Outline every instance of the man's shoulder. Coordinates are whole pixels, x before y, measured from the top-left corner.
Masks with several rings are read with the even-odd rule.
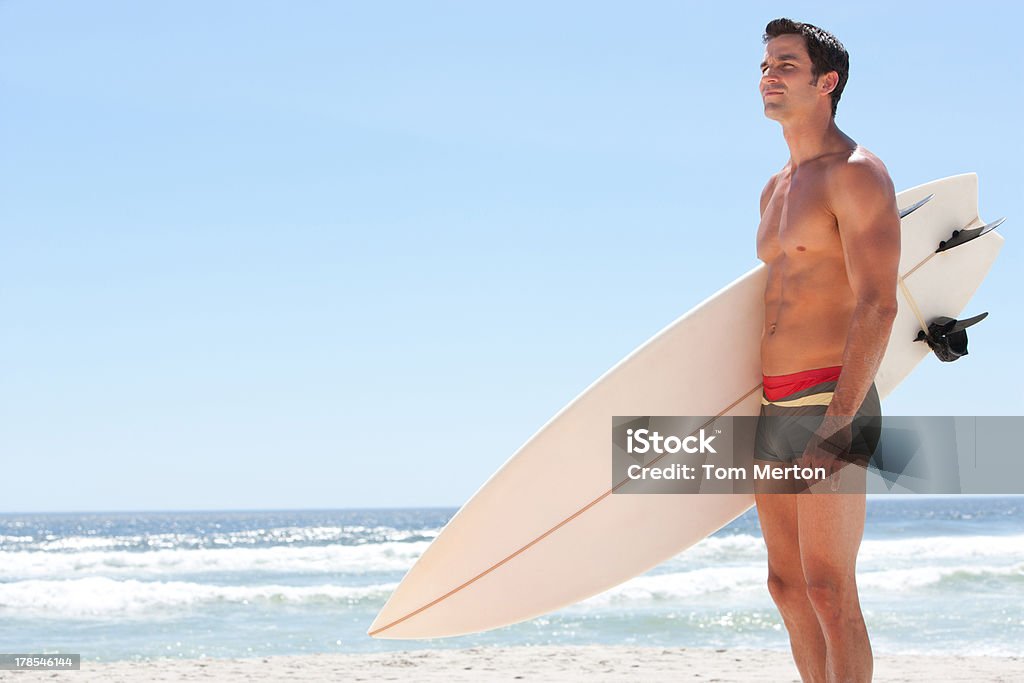
[[[878,157],[865,148],[859,146],[846,155],[841,155],[829,165],[824,184],[827,204],[833,213],[838,216],[842,213],[848,217],[855,214],[867,215],[875,211],[886,212],[895,207],[895,189],[886,167]]]
[[[891,192],[893,186],[887,169],[881,159],[867,149],[859,145],[848,154],[838,155],[831,159],[826,172],[826,185],[830,194],[837,193],[845,194],[876,191]]]
[[[770,176],[765,185],[762,194],[770,194],[774,189],[777,184],[778,180],[782,173],[781,170]]]
[[[787,170],[785,166],[769,178],[762,191],[760,201],[761,213],[763,214],[767,205],[774,193],[779,180]]]

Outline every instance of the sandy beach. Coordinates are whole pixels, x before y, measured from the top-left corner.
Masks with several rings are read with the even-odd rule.
[[[609,646],[546,646],[522,647],[421,650],[370,654],[329,654],[306,656],[279,656],[243,659],[157,659],[143,662],[83,663],[81,672],[45,673],[0,672],[0,680],[9,681],[42,679],[84,681],[333,681],[344,680],[365,681],[406,680],[447,682],[466,681],[612,681],[627,680],[658,681],[800,681],[795,668],[787,653],[755,650],[719,650]],[[900,656],[876,656],[874,680],[892,682],[929,681],[1024,681],[1024,657]]]

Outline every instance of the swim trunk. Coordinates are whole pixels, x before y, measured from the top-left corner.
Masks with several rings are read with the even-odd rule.
[[[821,423],[833,396],[842,365],[779,376],[763,376],[761,409],[756,432],[754,458],[763,461],[789,463],[801,457],[809,441]],[[880,398],[873,382],[851,424],[851,447],[844,459],[866,461],[873,455],[881,436],[881,417]]]

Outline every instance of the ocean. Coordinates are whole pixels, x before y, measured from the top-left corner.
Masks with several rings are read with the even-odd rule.
[[[710,538],[642,576],[567,609],[528,622],[480,634],[429,641],[389,641],[368,638],[365,630],[399,580],[456,510],[450,509],[0,514],[0,652],[79,652],[85,660],[114,661],[161,657],[236,657],[491,645],[606,644],[789,650],[786,635],[766,589],[766,554],[754,511],[748,512]],[[1024,638],[1024,497],[872,499],[857,571],[862,603],[874,647],[877,653],[1021,655]]]

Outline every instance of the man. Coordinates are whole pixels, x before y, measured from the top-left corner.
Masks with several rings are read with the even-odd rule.
[[[882,162],[838,129],[833,118],[848,76],[848,53],[834,36],[816,26],[779,18],[767,24],[760,87],[766,116],[780,123],[790,152],[789,162],[769,180],[761,196],[757,249],[768,270],[761,352],[764,386],[754,458],[780,467],[795,464],[826,468],[829,479],[811,489],[810,495],[785,482],[759,486],[755,499],[768,553],[768,587],[788,630],[794,659],[804,681],[870,681],[872,673],[872,655],[856,589],[855,565],[865,521],[864,469],[849,461],[870,455],[877,443],[879,407],[873,380],[885,350],[896,311],[897,270],[900,250],[900,226],[893,185]],[[813,419],[811,431],[800,427]]]

